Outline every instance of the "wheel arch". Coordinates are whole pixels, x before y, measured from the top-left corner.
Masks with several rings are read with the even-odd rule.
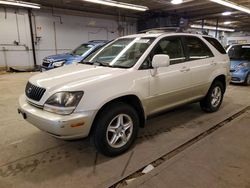
[[[211,85],[216,81],[219,81],[223,84],[224,88],[223,93],[225,93],[226,89],[227,82],[226,81],[226,76],[222,74],[220,75],[219,75],[216,77],[214,79]]]
[[[92,133],[95,127],[93,127],[97,124],[95,123],[97,120],[102,111],[109,105],[114,103],[121,102],[125,103],[133,107],[137,112],[139,117],[140,123],[140,127],[144,127],[145,123],[146,120],[145,115],[144,109],[140,100],[139,97],[133,94],[129,95],[127,95],[118,97],[107,102],[103,105],[102,106],[98,111],[95,116],[94,120],[91,127],[90,134]]]

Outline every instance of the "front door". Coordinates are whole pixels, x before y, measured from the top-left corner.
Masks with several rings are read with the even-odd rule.
[[[190,91],[189,87],[191,80],[191,76],[190,72],[191,72],[189,65],[186,61],[186,57],[184,53],[181,37],[167,37],[159,41],[159,42],[153,50],[150,58],[157,54],[164,54],[169,55],[170,59],[170,66],[158,68],[156,74],[152,76],[153,70],[151,70],[150,83],[150,97],[148,101],[147,109],[150,115],[157,112],[177,105],[182,103],[186,100],[190,98]]]

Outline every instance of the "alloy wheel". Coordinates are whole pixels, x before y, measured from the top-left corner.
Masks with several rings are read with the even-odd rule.
[[[217,107],[219,105],[222,98],[222,93],[221,88],[217,86],[218,87],[216,87],[213,89],[211,97],[212,97],[211,100],[211,104],[213,107]]]
[[[120,114],[118,115],[112,119],[107,128],[106,134],[106,138],[109,145],[114,148],[119,148],[125,145],[130,139],[132,135],[133,129],[133,122],[131,117],[126,114]]]

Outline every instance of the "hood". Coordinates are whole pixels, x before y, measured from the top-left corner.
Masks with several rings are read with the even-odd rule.
[[[230,63],[230,69],[233,69],[241,63],[248,62],[249,64],[249,61],[243,60],[231,60]]]
[[[81,85],[90,84],[94,81],[96,82],[104,80],[112,77],[113,79],[115,74],[120,75],[121,73],[126,71],[126,69],[123,69],[106,67],[90,65],[78,64],[73,64],[75,65],[70,65],[59,68],[41,73],[31,77],[29,81],[33,84],[40,87],[45,88],[48,90],[62,90],[69,91],[78,89]]]
[[[64,60],[68,61],[78,59],[82,57],[80,56],[74,56],[68,53],[64,53],[66,54],[60,54],[48,56],[44,59],[46,59],[53,62],[58,61]]]

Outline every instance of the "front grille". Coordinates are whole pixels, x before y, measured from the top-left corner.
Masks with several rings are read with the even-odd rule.
[[[46,90],[46,89],[39,87],[34,85],[29,82],[28,82],[26,86],[25,92],[27,97],[33,100],[38,101],[41,99]]]
[[[49,67],[51,65],[51,61],[50,61],[46,59],[44,59],[42,65],[45,67]]]
[[[231,69],[230,72],[235,72],[235,70]]]

